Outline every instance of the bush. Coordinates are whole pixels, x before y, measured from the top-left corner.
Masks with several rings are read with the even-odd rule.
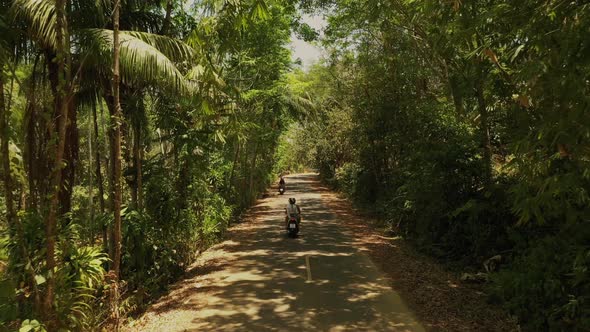
[[[493,276],[492,299],[502,302],[506,308],[519,317],[521,325],[530,331],[588,331],[590,327],[590,277],[588,270],[590,259],[589,247],[581,247],[576,244],[576,237],[561,233],[556,235],[548,236],[534,242],[532,246],[517,256],[512,264],[507,268]],[[583,233],[588,231],[578,229]]]
[[[358,192],[363,189],[359,185],[359,176],[361,172],[361,168],[355,163],[349,163],[345,163],[345,164],[336,170],[335,179],[339,189],[349,197],[353,198],[362,197],[362,195]]]

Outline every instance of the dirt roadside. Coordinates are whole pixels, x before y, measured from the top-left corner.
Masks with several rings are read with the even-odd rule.
[[[375,222],[355,211],[350,202],[317,182],[316,186],[322,193],[322,198],[327,206],[340,213],[344,222],[353,229],[358,245],[370,256],[372,261],[383,271],[388,278],[392,288],[399,292],[405,302],[429,331],[455,331],[459,332],[476,331],[494,332],[499,331],[520,331],[517,325],[508,314],[499,308],[486,302],[486,296],[481,286],[464,284],[460,281],[458,276],[446,270],[441,265],[430,258],[418,253],[406,242],[400,238],[392,238],[384,235],[382,230],[378,229]]]

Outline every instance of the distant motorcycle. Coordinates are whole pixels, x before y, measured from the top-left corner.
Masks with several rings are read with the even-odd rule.
[[[282,195],[284,194],[285,190],[285,185],[279,185],[279,194]]]

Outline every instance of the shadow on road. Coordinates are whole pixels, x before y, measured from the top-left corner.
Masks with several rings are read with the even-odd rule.
[[[164,302],[152,308],[148,314],[156,314],[161,318],[175,321],[173,326],[166,326],[167,331],[380,331],[423,331],[422,327],[416,322],[397,294],[390,289],[386,280],[366,255],[357,248],[349,231],[339,221],[341,211],[328,210],[322,201],[321,190],[311,184],[317,181],[314,174],[287,176],[287,192],[282,197],[274,193],[260,202],[253,210],[256,220],[248,228],[238,232],[231,239],[211,248],[213,258],[197,272],[199,276],[182,281]],[[300,236],[295,239],[287,238],[283,228],[284,208],[289,197],[295,197],[301,206],[303,218]]]

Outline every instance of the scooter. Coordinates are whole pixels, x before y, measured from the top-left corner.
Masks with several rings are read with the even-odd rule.
[[[298,224],[297,219],[295,216],[291,216],[289,219],[287,227],[287,232],[289,237],[294,238],[298,235],[299,231],[299,222]]]

